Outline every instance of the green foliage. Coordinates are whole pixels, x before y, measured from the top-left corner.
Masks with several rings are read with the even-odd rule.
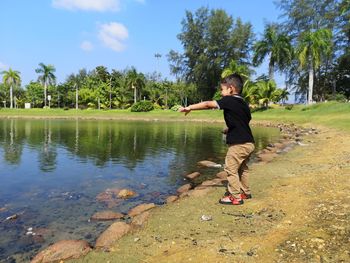
[[[227,67],[231,60],[238,61],[243,65],[248,63],[249,52],[253,35],[250,23],[244,23],[239,19],[235,20],[223,10],[219,9],[214,10],[210,10],[206,8],[200,8],[194,13],[187,11],[185,17],[182,22],[182,32],[177,36],[183,45],[184,51],[183,55],[174,51],[170,51],[168,58],[170,63],[171,71],[175,76],[188,82],[196,85],[196,89],[201,98],[205,100],[212,98],[220,80],[223,69]]]
[[[131,112],[146,112],[151,111],[155,108],[154,107],[151,101],[140,101],[132,105],[131,110]]]
[[[347,100],[346,96],[345,95],[341,93],[338,93],[334,95],[330,95],[328,98],[328,100],[332,100],[340,102],[346,102]]]
[[[295,105],[291,104],[284,107],[286,108],[284,109],[288,110],[292,110],[294,106]]]
[[[174,105],[171,109],[172,111],[176,111],[176,112],[183,106],[179,105]]]
[[[256,66],[261,65],[265,57],[269,56],[269,76],[270,80],[274,79],[273,77],[276,66],[282,72],[286,67],[290,65],[293,57],[293,48],[291,44],[290,38],[285,34],[278,31],[277,25],[271,24],[266,26],[263,37],[261,40],[255,43],[254,48],[253,64]]]

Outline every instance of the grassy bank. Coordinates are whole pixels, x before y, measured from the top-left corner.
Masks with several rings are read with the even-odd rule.
[[[350,131],[350,103],[345,103],[330,102],[326,103],[315,104],[310,106],[300,105],[296,105],[290,110],[288,110],[283,107],[268,110],[264,111],[256,112],[252,115],[254,120],[265,120],[285,122],[291,123],[292,122],[299,124],[317,124],[339,129],[344,130]]]
[[[0,118],[58,118],[67,119],[71,118],[94,119],[106,119],[155,120],[153,119],[162,120],[201,120],[222,121],[222,112],[216,110],[200,111],[192,112],[185,117],[183,114],[169,110],[156,110],[144,113],[137,113],[126,110],[76,110],[72,109],[68,110],[58,109],[17,109],[13,110],[7,109],[0,109]],[[350,103],[345,103],[329,102],[327,103],[322,103],[309,106],[301,105],[295,105],[291,110],[281,107],[253,113],[253,119],[257,121],[266,120],[302,124],[312,123],[349,131],[350,129]]]

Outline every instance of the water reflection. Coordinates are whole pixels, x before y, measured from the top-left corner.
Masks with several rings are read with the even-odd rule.
[[[80,162],[93,161],[96,166],[102,167],[112,160],[133,169],[139,163],[144,161],[147,155],[158,156],[165,153],[173,152],[180,155],[186,151],[186,160],[194,158],[201,152],[214,153],[225,151],[223,141],[219,134],[222,124],[156,123],[149,123],[145,122],[137,123],[124,122],[88,121],[28,120],[2,120],[0,124],[2,128],[0,134],[0,146],[4,151],[4,160],[9,164],[16,165],[20,164],[24,146],[27,145],[37,151],[37,161],[42,172],[53,172],[57,167],[57,149],[63,147],[73,156],[78,157]],[[276,136],[276,132],[271,134],[271,131],[265,133],[261,130],[255,133],[257,148],[263,147],[271,137]],[[194,147],[188,150],[188,146]]]

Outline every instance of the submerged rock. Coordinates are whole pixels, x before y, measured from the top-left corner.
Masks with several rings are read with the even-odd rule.
[[[96,220],[100,221],[107,220],[112,220],[119,219],[124,217],[124,215],[120,213],[115,213],[117,212],[106,210],[108,211],[103,211],[95,213],[91,218],[91,220]]]
[[[133,191],[128,189],[122,189],[122,191],[121,189],[117,195],[117,197],[125,199],[130,198],[135,196],[137,194]]]
[[[195,172],[190,174],[185,175],[185,178],[192,180],[200,176],[201,174],[199,172]]]
[[[148,204],[141,204],[131,209],[128,213],[129,216],[132,217],[136,216],[140,214],[145,211],[146,211],[155,207],[155,204],[154,203],[150,203]]]
[[[32,263],[58,262],[62,260],[75,259],[85,255],[91,251],[91,247],[86,241],[82,240],[62,240],[52,245],[45,249],[35,256],[31,262]]]
[[[98,238],[96,242],[96,248],[106,248],[108,249],[111,245],[129,232],[131,228],[131,226],[123,222],[115,222],[101,234]]]

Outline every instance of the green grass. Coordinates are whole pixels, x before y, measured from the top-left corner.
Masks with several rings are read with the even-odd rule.
[[[0,109],[0,117],[12,117],[55,118],[64,118],[117,119],[137,119],[180,120],[202,120],[223,121],[223,116],[221,111],[214,110],[198,111],[194,111],[187,115],[169,110],[157,110],[143,113],[131,112],[128,110],[78,110],[72,109],[68,110],[58,109]],[[292,110],[288,110],[283,107],[253,113],[253,119],[258,121],[263,120],[293,123],[300,124],[318,124],[343,130],[350,131],[350,103],[326,102],[328,103],[320,103],[309,106],[301,105],[295,105]]]
[[[300,124],[317,124],[339,129],[342,130],[350,131],[350,103],[326,102],[328,103],[320,103],[308,106],[302,105],[298,105],[294,106],[292,110],[288,110],[283,107],[268,110],[254,113],[252,118],[255,120],[265,120],[285,122]]]
[[[213,110],[202,111],[198,111],[192,112],[186,116],[182,113],[177,112],[170,110],[154,110],[150,112],[132,112],[129,110],[78,110],[72,109],[68,110],[60,109],[0,109],[0,118],[8,117],[41,118],[89,118],[93,119],[98,118],[105,119],[103,118],[112,119],[148,119],[171,120],[191,120],[195,119],[204,120],[222,120],[222,112]]]

